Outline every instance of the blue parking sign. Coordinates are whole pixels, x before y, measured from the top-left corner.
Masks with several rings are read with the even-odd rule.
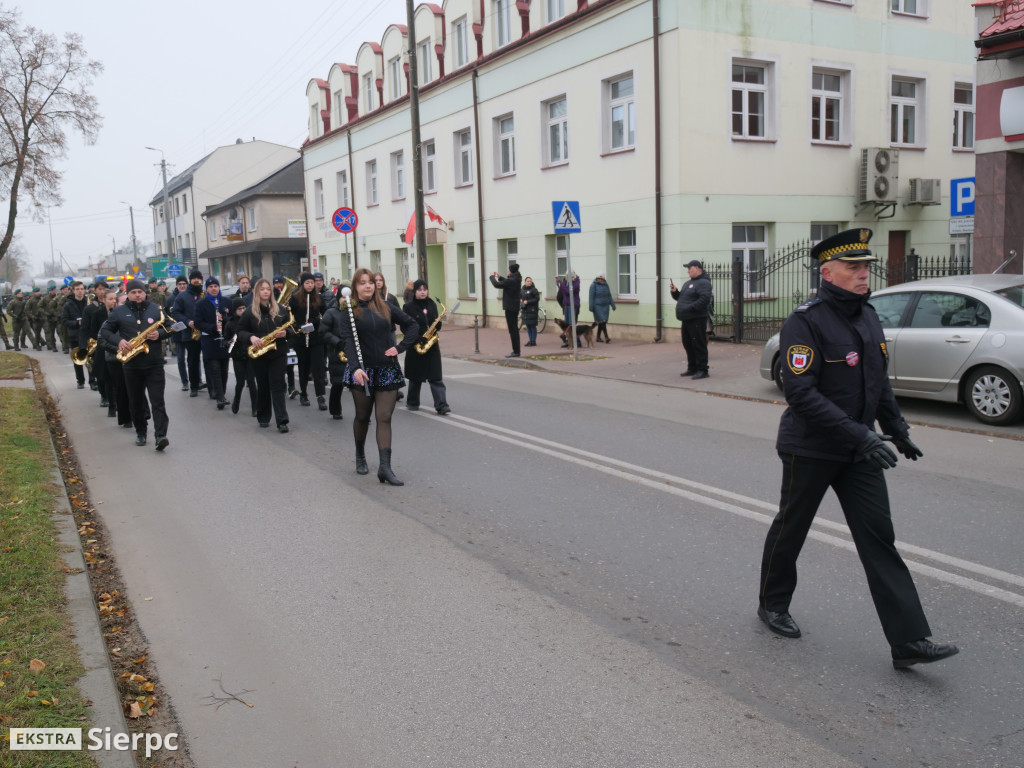
[[[964,178],[951,180],[950,193],[951,208],[950,213],[951,217],[973,216],[975,200],[975,177]]]

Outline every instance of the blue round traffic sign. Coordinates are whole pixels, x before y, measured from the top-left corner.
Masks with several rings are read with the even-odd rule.
[[[332,220],[333,225],[336,230],[342,233],[350,233],[356,230],[358,223],[358,216],[351,208],[343,207],[336,210],[333,215]]]
[[[172,264],[167,267],[167,272],[170,277],[176,277],[182,274],[183,270],[181,266],[176,264]]]
[[[73,281],[74,283],[74,278],[69,275],[64,277],[64,284],[65,286],[69,286]]]

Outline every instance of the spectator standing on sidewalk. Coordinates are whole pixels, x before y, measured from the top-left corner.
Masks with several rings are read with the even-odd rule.
[[[682,341],[687,358],[687,369],[680,376],[692,376],[694,380],[708,378],[708,355],[707,324],[712,304],[712,286],[709,278],[704,274],[701,261],[691,260],[686,266],[690,278],[680,290],[670,281],[670,291],[672,298],[677,301],[676,315],[682,326]]]
[[[539,309],[540,293],[534,284],[532,277],[526,276],[520,293],[521,313],[523,323],[527,330],[528,338],[527,346],[536,346],[537,328],[539,317]]]
[[[518,325],[522,279],[519,273],[519,265],[511,261],[508,265],[508,274],[507,278],[501,278],[496,271],[491,273],[490,281],[493,286],[503,291],[502,298],[502,303],[513,352],[505,357],[510,358],[516,358],[520,356],[520,341]]]
[[[602,332],[606,343],[610,342],[606,326],[609,319],[609,310],[616,311],[616,305],[611,290],[606,281],[604,273],[599,273],[591,285],[589,291],[589,310],[593,315],[597,325],[596,340],[600,343]]]

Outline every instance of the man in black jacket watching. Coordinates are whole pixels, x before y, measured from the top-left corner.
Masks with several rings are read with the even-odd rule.
[[[101,336],[106,343],[123,354],[132,350],[130,342],[147,328],[151,329],[146,336],[148,349],[122,364],[122,370],[138,446],[146,445],[148,428],[147,407],[147,395],[153,419],[157,451],[163,451],[169,443],[167,436],[169,422],[164,399],[165,380],[161,343],[167,334],[166,328],[158,327],[162,310],[147,299],[146,285],[141,281],[131,280],[127,282],[127,301],[110,312],[100,331]]]
[[[520,294],[522,280],[517,263],[512,262],[508,263],[508,277],[502,279],[496,271],[491,273],[490,281],[493,286],[503,291],[502,303],[512,347],[512,353],[505,357],[510,358],[518,358],[520,354],[520,339],[518,327],[518,319],[520,307]]]
[[[682,341],[687,358],[687,369],[680,375],[685,377],[692,376],[694,380],[708,378],[708,357],[707,324],[711,310],[713,298],[712,286],[709,278],[704,274],[701,261],[691,260],[686,266],[690,278],[681,289],[677,289],[674,283],[670,282],[671,297],[677,301],[676,312],[677,319],[682,322]]]
[[[75,281],[70,285],[72,293],[65,302],[62,309],[61,322],[67,329],[70,347],[74,350],[80,346],[85,347],[86,343],[86,335],[82,329],[82,319],[87,303],[85,285],[80,281]],[[84,389],[85,383],[85,377],[84,366],[73,365],[77,382],[78,389]]]
[[[184,322],[188,328],[179,336],[184,343],[187,357],[187,372],[190,389],[190,397],[197,397],[201,386],[201,358],[202,350],[199,338],[193,339],[193,335],[197,336],[195,322],[195,313],[196,305],[201,299],[203,295],[203,276],[200,270],[194,269],[188,275],[189,284],[186,290],[178,293],[173,302],[171,312],[173,320],[177,322]]]

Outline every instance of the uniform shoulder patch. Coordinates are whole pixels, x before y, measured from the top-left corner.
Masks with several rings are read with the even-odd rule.
[[[803,303],[797,307],[792,311],[796,312],[804,312],[821,301],[820,297],[814,296]]]
[[[803,345],[793,345],[787,350],[786,357],[788,366],[793,373],[798,375],[808,370],[813,362],[814,352],[810,347]]]

